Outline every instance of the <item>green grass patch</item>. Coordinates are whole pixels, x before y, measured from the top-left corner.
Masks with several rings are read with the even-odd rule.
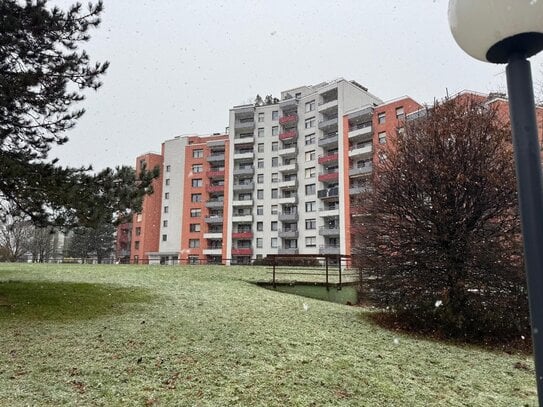
[[[532,357],[421,339],[384,329],[362,318],[369,310],[263,289],[252,283],[268,279],[268,271],[265,267],[76,265],[20,265],[0,264],[0,281],[28,282],[32,292],[44,282],[53,287],[77,287],[81,291],[105,290],[92,297],[97,303],[111,299],[114,312],[100,313],[91,318],[67,320],[19,317],[0,318],[0,404],[10,406],[127,406],[453,406],[535,406],[537,402]],[[149,301],[130,302],[131,291],[153,298]],[[77,302],[92,301],[73,294]],[[62,308],[71,308],[74,304],[63,302]]]
[[[127,304],[148,302],[153,298],[146,290],[139,288],[116,287],[111,285],[74,282],[25,281],[0,281],[0,319],[35,320],[55,320],[62,321],[76,319],[88,319],[100,316],[124,311]]]

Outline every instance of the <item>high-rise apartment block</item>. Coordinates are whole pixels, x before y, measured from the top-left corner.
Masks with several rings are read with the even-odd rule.
[[[351,198],[367,188],[374,161],[382,159],[379,147],[396,134],[406,116],[420,110],[422,106],[407,96],[385,103],[356,82],[340,79],[312,86],[303,86],[282,92],[279,100],[270,97],[256,103],[232,107],[230,111],[228,133],[208,136],[182,136],[163,142],[161,154],[147,154],[137,158],[137,165],[160,166],[162,175],[155,182],[155,193],[145,198],[142,213],[134,215],[132,228],[131,261],[155,264],[200,263],[245,264],[269,254],[351,254]]]

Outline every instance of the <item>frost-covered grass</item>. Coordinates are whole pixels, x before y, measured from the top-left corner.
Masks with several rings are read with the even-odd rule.
[[[266,268],[203,266],[176,267],[49,265],[19,265],[3,264],[0,270],[0,405],[19,406],[97,405],[254,406],[435,406],[513,406],[536,405],[533,365],[530,358],[428,341],[395,334],[369,323],[361,315],[365,310],[262,289],[246,281],[263,280],[269,277]],[[33,301],[42,302],[41,287],[57,287],[59,296],[71,298],[56,301],[48,292],[49,312],[40,315]],[[32,294],[22,295],[20,287],[27,287]],[[95,308],[86,294],[95,296]],[[19,287],[15,297],[8,289]],[[10,315],[14,305],[18,315]],[[71,316],[58,319],[54,314]]]

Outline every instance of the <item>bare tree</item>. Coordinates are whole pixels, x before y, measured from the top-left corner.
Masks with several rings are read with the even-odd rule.
[[[394,143],[381,153],[382,162],[376,163],[372,192],[362,197],[358,203],[358,215],[355,230],[355,257],[361,271],[362,295],[369,297],[407,323],[417,327],[436,328],[451,336],[478,337],[497,334],[510,335],[530,332],[523,270],[519,220],[517,212],[516,182],[512,157],[511,133],[508,123],[501,122],[498,111],[475,98],[461,97],[435,104],[422,118],[407,122]]]
[[[48,261],[53,254],[55,249],[53,235],[54,237],[54,232],[53,228],[49,227],[45,227],[43,228],[34,228],[32,235],[28,244],[28,248],[32,255],[33,261],[42,263],[43,262]]]
[[[0,225],[0,247],[5,261],[17,261],[21,259],[24,254],[28,251],[28,245],[33,233],[33,226],[27,219],[13,214],[13,205],[5,202],[1,204],[5,214],[3,217],[3,221]]]

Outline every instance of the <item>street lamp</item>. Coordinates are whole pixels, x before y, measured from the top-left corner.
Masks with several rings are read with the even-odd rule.
[[[484,62],[508,64],[506,70],[510,113],[512,126],[522,229],[523,233],[525,258],[537,384],[539,403],[543,407],[543,194],[540,155],[530,63],[526,59],[543,50],[543,0],[450,0],[448,13],[451,30],[454,38],[461,48],[471,56]]]

